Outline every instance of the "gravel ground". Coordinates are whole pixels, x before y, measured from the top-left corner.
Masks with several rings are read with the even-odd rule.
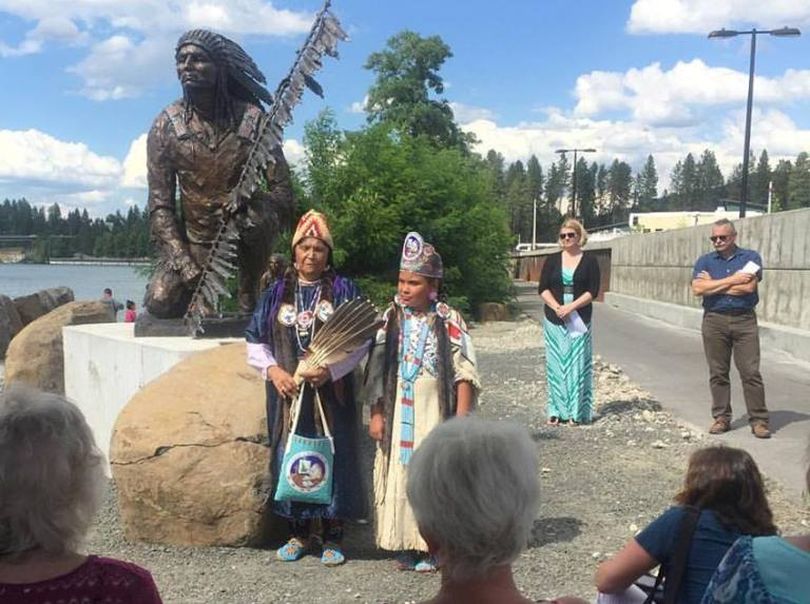
[[[668,506],[682,479],[689,453],[710,440],[674,419],[624,375],[619,368],[596,360],[596,421],[587,427],[550,427],[545,425],[545,385],[540,326],[527,319],[511,323],[489,323],[473,330],[485,389],[479,405],[483,417],[512,420],[526,426],[537,445],[542,493],[530,547],[514,565],[517,584],[529,597],[539,599],[567,593],[593,599],[592,577],[598,562],[613,552]],[[151,570],[166,603],[370,602],[417,602],[434,594],[438,590],[439,578],[395,571],[390,557],[374,549],[372,527],[367,524],[347,525],[347,565],[334,569],[323,568],[317,558],[309,556],[294,564],[276,561],[273,549],[183,548],[125,542],[117,517],[113,488],[90,536],[89,551],[133,561]],[[771,502],[780,528],[786,533],[808,530],[810,511],[784,496],[778,485],[769,483]],[[371,444],[366,438],[366,472],[369,479]]]

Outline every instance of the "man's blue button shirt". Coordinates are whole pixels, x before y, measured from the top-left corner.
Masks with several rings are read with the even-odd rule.
[[[724,278],[739,271],[750,261],[761,267],[756,276],[758,280],[762,281],[762,259],[756,251],[736,247],[734,252],[730,257],[725,258],[715,251],[705,254],[698,259],[693,270],[693,280],[701,272],[705,271],[715,280]],[[703,306],[706,311],[719,312],[753,310],[759,301],[757,292],[749,294],[736,296],[721,293],[703,296]]]

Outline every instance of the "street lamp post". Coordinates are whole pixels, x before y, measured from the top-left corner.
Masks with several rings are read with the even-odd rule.
[[[739,210],[739,217],[744,218],[746,214],[746,209],[748,198],[748,176],[753,95],[755,61],[756,43],[756,35],[765,34],[780,37],[795,37],[801,35],[800,29],[784,27],[776,30],[760,30],[754,29],[747,31],[728,30],[724,28],[710,32],[708,38],[728,38],[740,35],[751,35],[749,77],[744,143],[740,205]]]
[[[576,179],[577,163],[577,152],[588,153],[596,152],[596,149],[592,148],[571,148],[569,149],[559,149],[555,150],[555,153],[564,154],[564,153],[573,152],[573,156],[572,185],[572,196],[570,210],[571,217],[577,218],[577,208],[576,189],[577,183]]]

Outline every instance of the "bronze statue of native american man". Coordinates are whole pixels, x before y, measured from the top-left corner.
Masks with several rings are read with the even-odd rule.
[[[183,98],[166,107],[154,121],[147,141],[148,199],[152,234],[159,252],[158,266],[148,286],[144,304],[149,313],[158,318],[181,318],[186,311],[223,218],[223,212],[230,192],[237,184],[265,113],[261,102],[271,105],[273,99],[264,86],[265,78],[254,62],[239,45],[221,35],[204,30],[191,30],[179,38],[175,54],[177,74],[183,89]],[[239,233],[238,250],[238,303],[244,312],[252,312],[257,299],[259,283],[275,236],[291,219],[293,200],[289,169],[280,147],[272,149],[274,159],[263,172],[267,186],[255,191],[235,218]]]

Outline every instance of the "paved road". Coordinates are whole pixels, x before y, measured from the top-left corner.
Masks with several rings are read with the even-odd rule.
[[[708,373],[699,332],[672,326],[664,322],[637,316],[602,303],[596,303],[594,311],[594,349],[605,361],[617,364],[633,379],[682,420],[706,431],[711,423]],[[755,439],[749,430],[738,373],[732,368],[732,404],[734,411],[733,430],[727,434],[711,438],[749,451],[766,474],[780,481],[788,491],[797,496],[802,492],[810,442],[810,364],[798,361],[787,354],[762,351],[761,369],[766,389],[766,401],[771,413],[772,440]],[[535,318],[542,317],[542,303],[536,293],[536,283],[516,281],[518,300],[523,311]]]

